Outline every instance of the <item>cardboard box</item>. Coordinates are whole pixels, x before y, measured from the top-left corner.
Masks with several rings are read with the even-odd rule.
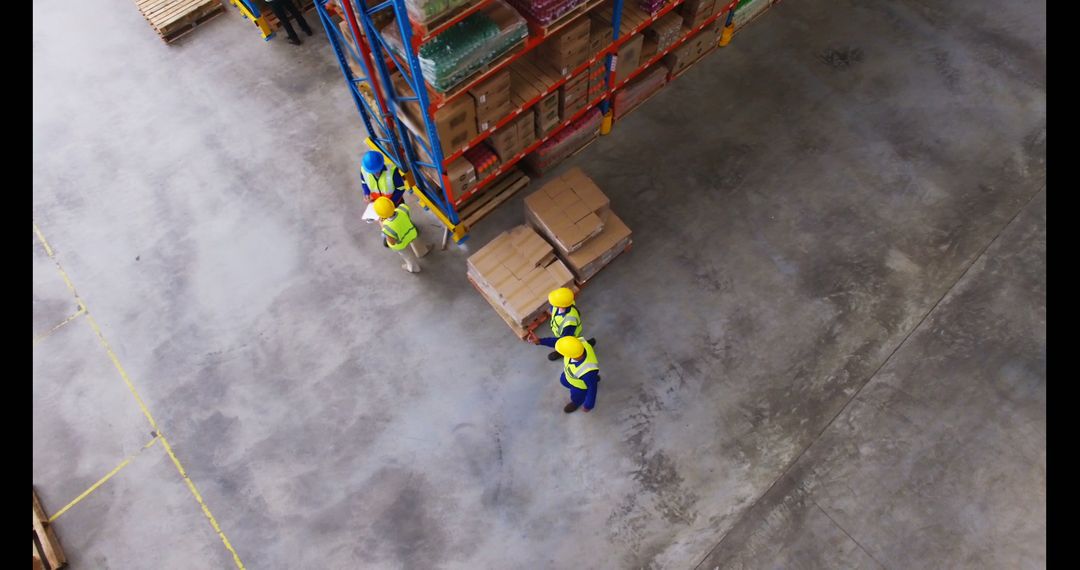
[[[477,127],[479,132],[485,131],[495,126],[501,120],[514,111],[514,107],[510,101],[506,101],[501,107],[488,109],[483,116],[477,114]]]
[[[632,232],[614,212],[610,212],[605,223],[604,229],[575,252],[559,257],[573,273],[576,281],[579,285],[584,283],[626,249],[632,242]]]
[[[541,138],[557,126],[560,120],[559,109],[559,92],[557,91],[545,97],[538,102],[534,108],[535,114],[535,133],[537,138]]]
[[[683,17],[675,11],[671,11],[663,17],[659,19],[645,30],[646,41],[651,40],[656,44],[658,52],[662,52],[681,37],[684,31],[682,26],[683,22]]]
[[[509,70],[507,69],[496,74],[468,91],[474,100],[478,111],[487,106],[497,106],[501,105],[503,100],[509,100],[509,95],[511,79]]]
[[[588,60],[590,56],[589,45],[591,20],[587,18],[578,18],[553,36],[545,40],[539,47],[538,51],[542,58],[555,67],[561,75],[565,75]]]
[[[449,155],[463,147],[478,135],[474,99],[462,95],[436,111],[433,118],[444,154]],[[423,115],[417,101],[412,100],[403,102],[402,109],[412,122],[410,128],[424,140],[429,142],[424,127]],[[414,95],[400,74],[395,74],[392,80],[396,93],[403,96]]]
[[[614,79],[616,83],[623,80],[637,69],[641,61],[641,55],[644,38],[642,34],[638,34],[620,47],[617,53],[617,60],[615,68]]]
[[[590,29],[589,48],[589,56],[591,57],[609,46],[613,40],[613,29],[610,21],[593,18],[593,22]],[[591,18],[594,13],[589,13]]]
[[[528,226],[523,225],[502,233],[467,259],[467,273],[481,290],[489,302],[520,326],[525,326],[537,318],[547,307],[547,295],[552,290],[570,285],[573,280],[573,274],[555,255],[552,246]]]
[[[683,25],[688,29],[693,29],[700,25],[711,16],[724,7],[716,0],[687,0],[676,9],[683,17]]]
[[[680,73],[707,53],[715,49],[716,45],[713,34],[704,30],[688,40],[680,46],[667,54],[664,58],[664,63],[673,76]]]
[[[525,218],[552,243],[560,253],[567,254],[577,251],[590,238],[600,233],[604,227],[604,220],[609,212],[609,200],[590,178],[579,168],[575,168],[553,180],[525,198]]]

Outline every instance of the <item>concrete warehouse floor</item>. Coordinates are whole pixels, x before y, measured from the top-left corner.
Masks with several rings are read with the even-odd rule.
[[[234,9],[174,46],[164,46],[128,0],[87,3],[41,0],[34,6],[34,482],[75,568],[231,568],[237,558],[248,568],[1034,568],[1046,565],[1045,161],[1045,1],[962,3],[945,0],[786,0],[570,161],[596,179],[635,233],[635,248],[602,272],[580,297],[589,333],[598,337],[604,379],[594,413],[563,415],[564,392],[544,349],[519,342],[465,279],[465,256],[522,219],[521,195],[478,226],[469,245],[427,257],[423,275],[407,275],[361,218],[358,167],[363,130],[324,37],[265,44]]]

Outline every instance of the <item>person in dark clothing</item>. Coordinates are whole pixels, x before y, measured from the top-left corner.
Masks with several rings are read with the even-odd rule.
[[[289,21],[289,12],[293,15],[299,24],[301,28],[308,36],[312,36],[313,32],[292,0],[266,0],[282,25],[285,29],[288,36],[288,41],[294,45],[300,45],[302,42],[295,32]]]

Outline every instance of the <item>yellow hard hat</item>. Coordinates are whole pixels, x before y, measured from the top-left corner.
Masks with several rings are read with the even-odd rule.
[[[380,197],[374,201],[373,207],[375,212],[380,218],[385,219],[391,217],[395,211],[395,207],[390,199],[384,197]]]
[[[548,298],[550,304],[555,307],[564,308],[571,306],[574,302],[574,292],[568,288],[563,287],[550,292]]]
[[[556,351],[565,356],[574,359],[578,358],[585,352],[585,348],[579,339],[571,336],[561,337],[556,343],[555,346]]]

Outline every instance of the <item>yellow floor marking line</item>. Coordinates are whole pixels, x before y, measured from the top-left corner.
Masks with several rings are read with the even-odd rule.
[[[159,437],[155,437],[137,452],[126,458],[116,467],[69,503],[50,517],[48,522],[53,522],[72,507],[81,501],[119,472],[141,453],[154,445],[158,441]]]
[[[78,311],[44,333],[40,335],[35,336],[33,340],[33,345],[35,346],[62,327],[75,319],[85,313],[84,307],[80,304]]]
[[[85,313],[86,319],[98,338],[100,343],[104,349],[150,424],[176,468],[200,506],[203,513],[209,521],[212,527],[232,556],[235,564],[239,570],[244,570],[245,568],[238,555],[227,538],[177,457],[167,439],[160,429],[113,350],[105,338],[99,326],[85,304],[80,298],[66,272],[55,257],[53,250],[35,222],[34,231],[46,252],[53,261],[69,289],[75,297],[81,311]]]

